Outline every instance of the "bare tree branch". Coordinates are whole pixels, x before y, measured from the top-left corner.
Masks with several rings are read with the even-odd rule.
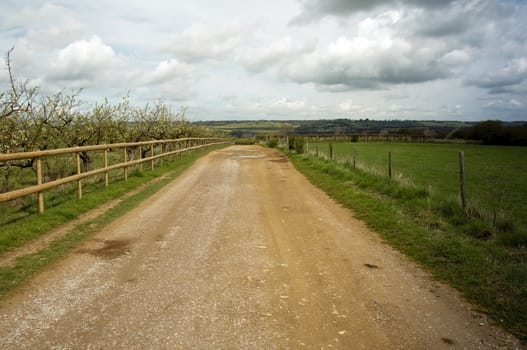
[[[7,66],[10,83],[13,95],[15,96],[16,101],[18,101],[19,96],[16,88],[15,81],[12,69],[11,62],[11,55],[14,50],[14,46],[8,50],[8,51],[6,55],[6,64]]]

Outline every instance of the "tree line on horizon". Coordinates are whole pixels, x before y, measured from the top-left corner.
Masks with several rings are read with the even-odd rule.
[[[418,138],[442,140],[463,140],[488,145],[514,145],[523,146],[527,145],[527,122],[505,122],[497,120],[490,120],[478,122],[446,121],[392,120],[356,119],[341,119],[299,120],[272,121],[268,120],[244,121],[237,120],[227,121],[203,121],[195,123],[222,131],[233,137],[244,137],[262,135],[296,135],[300,136],[315,135],[327,136],[364,134],[369,135],[397,135]]]
[[[527,146],[527,122],[521,125],[507,126],[502,122],[498,120],[487,120],[470,127],[457,130],[453,135],[456,138],[460,139],[481,141],[484,145],[506,145]]]

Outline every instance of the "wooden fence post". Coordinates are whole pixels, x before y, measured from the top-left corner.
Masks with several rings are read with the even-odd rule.
[[[154,144],[152,143],[150,147],[151,155],[152,158],[154,155]],[[154,168],[154,159],[152,159],[151,162],[151,169],[153,172]]]
[[[459,155],[459,171],[460,189],[460,193],[461,205],[464,212],[466,209],[465,188],[464,164],[464,152],[460,150]]]
[[[316,147],[316,156],[318,159],[319,155],[319,145],[317,142]]]
[[[353,148],[353,168],[356,169],[356,157],[357,151],[356,153],[356,148]]]
[[[142,158],[142,145],[139,145],[139,159],[141,160]],[[139,169],[141,173],[143,170],[143,163],[141,162],[139,164]]]
[[[37,157],[36,161],[37,179],[37,185],[41,185],[42,183],[42,174],[41,159]],[[38,209],[41,215],[44,211],[44,199],[43,192],[38,192]]]
[[[108,149],[105,149],[104,152],[104,167],[106,170],[108,166]],[[104,172],[105,184],[105,188],[107,188],[109,184],[109,175],[107,170]]]
[[[388,152],[388,173],[390,180],[392,177],[392,153],[390,152]]]
[[[329,156],[330,160],[333,160],[333,143],[331,142],[329,142]]]
[[[160,145],[161,149],[161,154],[162,156],[165,152],[165,144],[161,143]],[[160,167],[163,167],[163,155],[160,159]]]
[[[80,153],[76,153],[76,165],[77,175],[80,175],[81,173],[81,164]],[[77,182],[78,198],[79,200],[82,199],[82,180],[78,179]]]
[[[127,146],[123,147],[123,163],[127,163]],[[128,167],[126,166],[124,166],[124,180],[127,181],[128,179]]]

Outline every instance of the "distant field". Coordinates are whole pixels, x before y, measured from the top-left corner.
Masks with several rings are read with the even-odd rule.
[[[283,129],[286,130],[292,129],[295,126],[287,122],[277,121],[242,121],[238,122],[212,122],[205,124],[213,129],[230,134],[237,131],[238,132],[252,134],[264,134],[269,133],[276,132]]]
[[[321,119],[317,120],[250,120],[199,121],[194,124],[206,127],[229,134],[235,137],[239,137],[243,135],[263,135],[272,133],[276,133],[294,135],[343,135],[367,133],[371,134],[384,133],[398,133],[403,129],[415,135],[421,135],[426,130],[430,137],[439,138],[444,137],[457,129],[467,128],[475,125],[475,122],[449,121],[430,121],[408,120],[381,120],[359,119]],[[503,126],[517,126],[513,123],[508,123]]]
[[[431,189],[433,198],[443,198],[456,201],[459,194],[459,151],[465,151],[465,171],[466,193],[468,205],[491,217],[495,211],[499,218],[511,218],[525,228],[527,227],[527,148],[522,147],[489,146],[446,144],[367,143],[333,143],[336,161],[352,161],[354,149],[356,153],[356,164],[358,168],[371,172],[387,175],[388,152],[392,152],[392,163],[394,178],[404,184],[411,184]],[[320,154],[329,155],[329,147],[327,143],[322,143],[318,145]],[[314,153],[317,145],[313,143],[309,145],[309,152]]]

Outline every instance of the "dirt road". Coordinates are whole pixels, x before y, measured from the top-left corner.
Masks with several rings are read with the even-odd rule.
[[[84,245],[39,276],[0,306],[0,349],[357,349],[486,349],[519,347],[515,340],[489,324],[484,317],[474,312],[449,288],[432,281],[409,261],[386,245],[348,210],[340,207],[298,173],[278,152],[254,146],[237,146],[214,152],[198,161],[191,169],[155,196],[113,223]]]

